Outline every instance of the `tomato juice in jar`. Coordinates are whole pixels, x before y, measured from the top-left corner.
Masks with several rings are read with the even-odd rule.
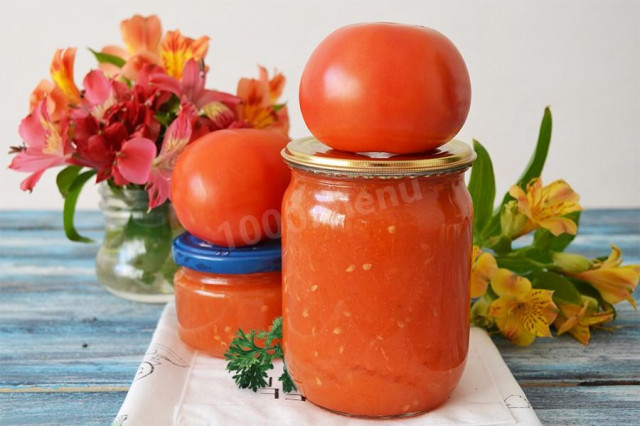
[[[174,276],[176,307],[180,337],[189,346],[213,356],[222,357],[239,328],[246,332],[252,329],[267,330],[274,319],[281,315],[281,247],[280,240],[265,240],[255,245],[236,248],[221,247],[210,244],[188,233],[184,233],[173,241],[173,259],[181,267]]]
[[[290,142],[282,155],[292,169],[292,179],[283,201],[283,344],[286,366],[301,393],[314,404],[339,413],[367,417],[412,416],[432,409],[446,401],[459,381],[466,361],[469,333],[469,282],[472,247],[472,203],[464,181],[464,173],[476,157],[468,145],[454,140],[429,153],[405,155],[378,153],[351,153],[333,150],[312,137]]]

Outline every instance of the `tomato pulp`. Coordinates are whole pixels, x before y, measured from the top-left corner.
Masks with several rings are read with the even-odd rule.
[[[368,417],[407,416],[433,409],[447,400],[460,378],[465,364],[469,332],[469,281],[472,240],[472,204],[460,169],[440,175],[389,179],[312,173],[289,161],[293,169],[292,180],[283,200],[283,337],[286,366],[299,389],[312,403],[337,412]]]
[[[204,273],[181,267],[175,276],[174,281],[177,312],[180,338],[190,346],[210,355],[223,358],[228,346],[238,330],[267,330],[274,319],[281,315],[281,274],[276,272],[244,275],[219,275]]]

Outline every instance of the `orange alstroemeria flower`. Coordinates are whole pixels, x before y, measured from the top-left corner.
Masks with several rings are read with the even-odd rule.
[[[77,104],[80,99],[80,93],[74,81],[74,65],[76,50],[75,48],[68,48],[66,49],[57,49],[51,62],[50,68],[50,72],[52,79],[67,99],[70,104]]]
[[[259,79],[243,78],[238,81],[237,95],[243,101],[238,107],[238,116],[247,126],[258,129],[270,129],[279,131],[288,137],[289,124],[288,113],[286,105],[276,105],[277,100],[281,96],[286,80],[282,74],[277,72],[273,78],[269,79],[268,73],[265,67],[259,66]]]
[[[578,227],[574,221],[564,216],[570,213],[583,210],[579,203],[579,196],[564,180],[557,180],[543,187],[541,178],[534,178],[527,185],[525,191],[518,185],[512,186],[509,191],[510,195],[516,199],[518,210],[528,218],[524,226],[515,236],[523,235],[540,227],[545,228],[556,236],[565,233],[575,235]]]
[[[599,311],[597,300],[582,295],[583,304],[582,306],[570,303],[558,302],[560,311],[554,323],[559,336],[567,332],[584,345],[588,345],[590,338],[590,327],[599,325],[613,320],[614,315],[612,310]]]
[[[152,15],[145,17],[138,15],[134,16],[121,22],[120,27],[123,40],[127,49],[132,56],[141,52],[158,53],[160,43],[162,36],[162,29],[160,20],[156,15]]]
[[[203,36],[196,40],[183,36],[178,29],[175,31],[168,31],[162,40],[160,50],[160,55],[163,67],[169,76],[180,79],[185,65],[189,59],[193,59],[197,61],[204,59],[208,49],[209,41],[209,37]]]
[[[162,35],[162,29],[160,19],[155,15],[145,17],[138,15],[134,16],[121,22],[120,27],[122,36],[126,49],[116,46],[106,46],[100,52],[119,57],[127,61],[125,65],[121,68],[109,63],[102,63],[98,66],[102,71],[111,76],[119,74],[130,80],[136,81],[139,74],[143,67],[149,64],[160,65],[160,59],[159,48]]]
[[[145,66],[150,65],[157,65],[159,62],[158,56],[155,54],[147,52],[141,52],[133,56],[128,59],[125,64],[122,68],[120,74],[124,77],[132,81],[137,81],[138,77]]]
[[[595,287],[606,302],[614,304],[626,299],[636,309],[635,301],[631,295],[637,286],[640,279],[640,265],[633,264],[622,266],[621,250],[612,244],[610,256],[604,261],[593,260],[593,268],[583,272],[575,273],[564,271],[565,274],[575,278],[589,283]]]
[[[268,84],[269,104],[275,104],[282,94],[286,81],[286,79],[283,74],[276,71],[276,73],[273,78],[269,79],[268,72],[266,68],[262,66],[259,66],[260,81],[264,84]]]
[[[490,253],[482,251],[479,247],[474,245],[473,247],[471,275],[470,280],[471,298],[478,298],[485,294],[491,279],[498,269],[496,260]]]
[[[525,346],[533,342],[536,337],[551,337],[549,326],[556,318],[558,310],[552,299],[553,290],[533,289],[530,281],[524,277],[519,276],[506,269],[498,269],[491,281],[491,286],[493,290],[499,297],[490,304],[490,315],[494,317],[498,328],[504,336],[518,345]]]
[[[59,122],[67,109],[67,100],[65,95],[57,85],[47,80],[41,80],[37,86],[32,92],[29,99],[29,113],[33,112],[35,108],[39,105],[41,101],[46,99],[46,106],[48,114],[53,122]]]

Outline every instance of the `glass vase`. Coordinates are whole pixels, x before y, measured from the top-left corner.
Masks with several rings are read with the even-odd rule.
[[[169,202],[148,212],[149,199],[146,191],[141,188],[116,187],[103,182],[98,189],[101,196],[100,206],[105,220],[105,229],[104,240],[96,256],[96,272],[98,281],[110,292],[120,297],[140,302],[155,303],[162,303],[172,300],[174,291],[173,284],[173,275],[178,268],[172,259],[171,248],[173,238],[183,231],[175,216],[172,206]]]

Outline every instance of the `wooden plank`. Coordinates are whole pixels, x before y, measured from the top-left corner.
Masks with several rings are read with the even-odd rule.
[[[128,386],[145,351],[162,310],[162,306],[136,303],[113,296],[95,282],[95,278],[74,280],[69,280],[65,277],[54,276],[45,278],[34,277],[29,281],[1,281],[0,286],[4,295],[0,304],[0,334],[2,341],[0,348],[0,360],[3,366],[0,381],[0,387],[32,385],[60,385],[87,386],[95,384],[122,385]]]
[[[526,395],[542,423],[549,425],[637,425],[640,417],[640,386],[584,386],[580,387],[524,387]]]
[[[80,425],[110,425],[126,395],[126,391],[107,392],[94,391],[90,392],[26,393],[6,393],[0,394],[0,425],[30,425],[39,424],[46,425],[57,424]]]
[[[24,230],[63,229],[62,214],[62,210],[51,210],[47,211],[39,210],[8,210],[0,212],[0,229]],[[75,216],[75,224],[78,229],[91,229],[102,230],[104,225],[102,214],[96,210],[77,210]]]

